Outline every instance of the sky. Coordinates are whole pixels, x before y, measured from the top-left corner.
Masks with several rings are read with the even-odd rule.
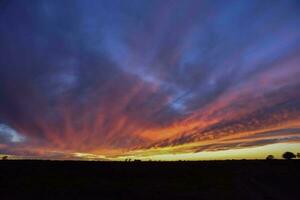
[[[0,0],[0,155],[8,155],[13,158],[107,160],[141,159],[149,160],[248,159],[264,158],[269,154],[279,156],[286,151],[300,152],[300,1],[296,0],[184,0],[27,0]]]

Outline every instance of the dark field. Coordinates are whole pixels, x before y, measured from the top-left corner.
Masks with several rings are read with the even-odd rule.
[[[66,161],[9,161],[0,161],[0,199],[25,199],[27,197],[32,197],[29,199],[244,199],[300,199],[300,172],[300,160],[288,161],[281,160],[265,161],[220,161],[198,162],[92,162]]]

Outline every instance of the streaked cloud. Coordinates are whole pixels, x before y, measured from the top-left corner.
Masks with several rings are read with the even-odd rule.
[[[18,1],[8,1],[0,6],[0,154],[55,159],[111,159],[128,155],[175,153],[230,150],[281,143],[299,143],[300,111],[300,54],[299,2],[295,1],[284,1],[268,2],[244,0],[223,2],[219,1],[176,0],[156,1],[95,1],[43,1],[32,0],[28,2]]]

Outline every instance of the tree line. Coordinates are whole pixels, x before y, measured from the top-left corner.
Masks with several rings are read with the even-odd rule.
[[[300,158],[300,153],[295,154],[292,152],[288,152],[290,151],[283,153],[282,156],[283,159],[290,160],[296,158],[300,159],[298,158]],[[276,158],[272,155],[269,155],[265,158],[268,160],[272,160]]]

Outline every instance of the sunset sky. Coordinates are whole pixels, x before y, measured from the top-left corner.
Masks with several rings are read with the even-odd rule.
[[[59,159],[113,160],[136,159],[173,160],[242,159],[265,158],[269,153],[278,158],[285,151],[300,152],[300,1],[296,0],[222,0],[37,0],[0,0],[0,155],[8,155],[12,158]]]

